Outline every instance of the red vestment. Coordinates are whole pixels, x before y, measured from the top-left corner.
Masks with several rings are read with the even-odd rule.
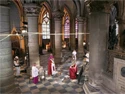
[[[50,59],[48,62],[48,75],[52,75],[52,68],[51,70],[52,63],[51,65],[52,61]]]
[[[70,66],[69,71],[69,75],[71,79],[76,79],[77,69],[77,65],[75,64],[72,66]]]

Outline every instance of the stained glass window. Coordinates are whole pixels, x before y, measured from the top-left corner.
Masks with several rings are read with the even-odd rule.
[[[70,22],[68,16],[64,17],[66,18],[65,21],[64,30],[65,38],[70,38]]]
[[[75,38],[78,38],[78,22],[76,18],[75,25]]]
[[[43,17],[42,27],[42,31],[43,35],[42,38],[45,39],[50,39],[50,23],[49,14],[50,13],[46,12]]]

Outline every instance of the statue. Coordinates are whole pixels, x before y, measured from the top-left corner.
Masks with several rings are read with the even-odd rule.
[[[115,47],[118,41],[116,34],[116,25],[112,25],[114,26],[110,26],[109,29],[109,42],[108,49],[113,50]]]

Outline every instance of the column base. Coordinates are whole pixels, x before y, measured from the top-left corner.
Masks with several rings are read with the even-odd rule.
[[[97,89],[97,88],[90,85],[89,82],[85,82],[83,85],[83,87],[85,94],[100,94],[100,90]]]
[[[89,82],[85,82],[83,86],[83,87],[85,94],[103,94],[101,93],[108,94],[117,94],[115,92],[111,91],[111,90],[106,88],[103,84],[99,85],[99,86],[95,84],[90,84]]]

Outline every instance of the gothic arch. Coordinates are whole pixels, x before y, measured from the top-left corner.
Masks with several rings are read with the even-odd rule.
[[[65,24],[64,26],[66,20],[66,16],[68,16],[69,24],[70,22],[71,16],[72,15],[70,10],[68,6],[66,4],[64,5],[63,5],[62,9],[64,13],[64,15],[62,21],[62,33],[65,34],[65,28],[64,30],[65,26],[64,28]],[[62,35],[62,40],[66,39],[65,38],[65,35]],[[69,25],[69,27],[70,27],[70,23]],[[70,28],[69,29],[72,30]],[[69,31],[69,33],[70,33],[70,32]]]
[[[11,31],[11,34],[16,34],[17,30],[16,31],[16,27],[13,27]],[[21,37],[17,36],[18,38],[17,37],[18,41],[20,38]],[[13,36],[12,35],[12,37],[13,37]]]
[[[77,14],[77,16],[81,16],[81,5],[79,0],[73,0],[76,6]]]
[[[49,14],[50,20],[52,16],[51,10],[52,12],[51,7],[48,2],[44,2],[42,3],[41,4],[42,7],[41,7],[38,19],[38,32],[41,33],[42,33],[42,28],[41,30],[42,22],[42,18],[43,16],[46,12],[46,10]],[[42,36],[43,35],[39,34],[39,45],[42,45]],[[51,29],[51,24],[50,27]]]
[[[19,12],[20,22],[20,26],[23,26],[23,22],[22,24],[24,17],[23,18],[24,13],[23,6],[20,0],[12,0],[15,4],[16,5]]]
[[[15,32],[18,32],[17,30],[20,30],[20,27],[22,27],[23,26],[23,21],[24,21],[24,9],[23,9],[22,1],[19,0],[12,0],[12,1],[15,5],[18,11],[19,18],[20,20],[19,20],[19,27],[16,27],[14,26],[12,27],[11,34],[17,34]],[[23,50],[23,51],[25,51],[25,46],[24,46],[25,44],[24,44],[24,38],[21,37],[20,35],[19,36],[13,36],[11,37],[11,41],[13,44],[16,43],[15,45],[17,46],[16,44],[18,44],[18,48]],[[15,38],[17,42],[13,42],[14,39],[14,37],[17,37]],[[12,39],[13,39],[13,40]],[[18,43],[17,43],[18,42]]]
[[[63,5],[62,9],[64,12],[64,8],[68,13],[69,17],[73,16],[72,15],[70,8],[65,4],[66,5]]]
[[[19,55],[20,43],[20,37],[17,35],[16,34],[17,30],[16,29],[14,26],[11,32],[11,34],[15,34],[16,35],[11,36],[11,43],[12,47],[13,57],[16,55]]]

